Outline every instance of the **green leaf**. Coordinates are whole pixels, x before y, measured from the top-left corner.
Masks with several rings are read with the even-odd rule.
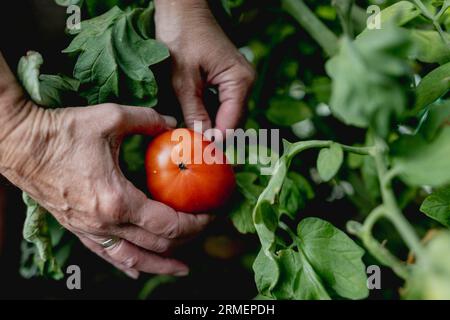
[[[310,184],[304,177],[297,173],[293,172],[289,172],[285,179],[279,195],[279,201],[278,209],[281,214],[286,214],[293,219],[295,219],[297,212],[305,206],[306,202],[314,197],[314,192]]]
[[[367,195],[374,201],[378,200],[380,196],[380,186],[378,176],[374,159],[371,157],[363,157],[363,165],[361,169],[361,173],[364,183],[364,184],[367,189]]]
[[[222,5],[225,11],[230,15],[231,15],[233,10],[243,5],[245,1],[243,0],[221,0]]]
[[[230,215],[229,216],[232,221],[234,226],[240,233],[244,234],[251,233],[255,233],[256,231],[255,227],[253,223],[252,214],[255,203],[246,199],[235,203],[234,203],[231,209]]]
[[[276,286],[273,291],[273,295],[278,299],[318,300],[326,300],[330,299],[329,295],[324,287],[322,282],[308,261],[298,252],[291,249],[279,251],[277,259],[280,270],[280,275]]]
[[[419,84],[416,89],[416,99],[415,110],[419,110],[429,105],[438,99],[449,91],[450,87],[450,62],[437,68],[428,74],[423,78]]]
[[[326,286],[331,289],[340,296],[351,299],[361,299],[367,297],[368,293],[367,283],[367,277],[364,264],[361,259],[365,252],[357,245],[343,232],[336,228],[331,224],[323,220],[316,218],[307,218],[302,220],[298,226],[297,233],[302,245],[301,249],[304,253],[314,270],[320,277]]]
[[[392,146],[392,154],[394,166],[403,181],[410,185],[415,186],[427,185],[437,187],[450,183],[450,126],[446,126],[431,143],[426,140],[426,139],[419,135],[413,136],[404,136]]]
[[[122,144],[123,155],[123,159],[127,166],[128,170],[133,172],[137,172],[144,169],[144,163],[145,155],[144,148],[143,143],[144,145],[144,140],[143,136],[139,135],[134,135],[134,136],[127,138]]]
[[[261,249],[255,260],[253,265],[253,269],[255,274],[255,282],[259,292],[261,294],[268,297],[273,297],[271,291],[278,281],[279,273],[278,265],[273,258],[269,258],[265,253],[263,249]]]
[[[241,172],[236,174],[236,181],[237,187],[241,194],[247,199],[256,203],[259,196],[264,189],[263,187],[257,184],[258,175],[254,173],[250,172]]]
[[[149,280],[148,279],[145,283],[143,287],[140,291],[138,295],[138,299],[140,300],[144,300],[148,299],[155,290],[159,287],[165,284],[169,284],[174,282],[178,279],[176,277],[168,275],[159,275],[151,277]]]
[[[23,234],[24,240],[21,246],[22,250],[20,272],[23,277],[28,278],[35,276],[42,275],[57,280],[61,280],[64,276],[61,267],[66,261],[71,250],[71,243],[66,243],[59,246],[61,239],[64,234],[64,229],[53,219],[49,218],[46,210],[24,192],[23,199],[27,207],[27,213],[23,229]],[[19,63],[18,72],[19,77],[24,87],[28,92],[33,101],[43,106],[52,107],[61,107],[64,94],[70,91],[75,92],[78,87],[78,82],[65,76],[39,75],[41,66],[43,62],[42,56],[36,52],[28,52],[26,57],[22,58]]]
[[[69,93],[74,93],[78,91],[79,85],[79,81],[64,75],[42,75],[39,77],[40,81],[40,90],[42,99],[40,104],[44,106],[50,107],[54,108],[64,106],[70,99]]]
[[[117,20],[113,30],[113,46],[117,56],[116,60],[125,77],[125,84],[127,91],[132,93],[133,100],[128,102],[132,104],[151,106],[156,105],[157,85],[153,74],[149,67],[162,61],[169,57],[168,49],[160,42],[153,39],[144,39],[137,31],[132,22],[134,15],[142,13],[143,9],[135,9],[135,10]],[[148,12],[149,16],[153,12]]]
[[[275,243],[275,232],[277,228],[278,224],[278,215],[273,205],[271,205],[269,201],[263,200],[255,207],[253,215],[253,221],[262,245],[265,250],[270,251]]]
[[[450,279],[450,257],[447,253],[450,246],[450,232],[446,231],[440,232],[431,239],[427,244],[425,249],[426,257],[426,263],[419,263],[413,266],[411,276],[407,279],[405,288],[401,292],[404,299],[424,300],[450,300],[450,282],[447,280]]]
[[[386,136],[390,129],[392,121],[404,111],[406,106],[406,100],[405,89],[403,85],[403,78],[411,73],[405,59],[409,53],[410,43],[407,32],[401,29],[386,25],[383,29],[368,32],[362,37],[353,42],[346,38],[342,40],[340,53],[326,64],[327,72],[333,80],[332,93],[330,104],[331,109],[334,115],[346,124],[364,128],[373,127],[379,135]]]
[[[96,104],[113,101],[118,101],[125,104],[152,106],[156,105],[157,86],[154,76],[149,67],[166,59],[169,55],[167,48],[162,43],[144,37],[142,30],[135,25],[136,20],[142,19],[149,20],[147,16],[153,16],[153,8],[143,9],[136,9],[126,12],[115,7],[106,13],[98,17],[82,22],[81,32],[75,37],[70,45],[64,52],[79,55],[74,70],[74,77],[81,81],[83,97],[87,98],[89,104]]]
[[[48,276],[56,280],[62,279],[64,275],[58,262],[53,252],[52,245],[52,238],[47,221],[47,211],[38,204],[38,203],[25,193],[23,193],[23,200],[27,207],[26,217],[23,229],[23,239],[32,245],[22,244],[21,273],[24,277],[30,277],[38,274]]]
[[[67,99],[68,93],[74,93],[78,90],[79,84],[77,80],[61,75],[40,75],[40,69],[43,63],[43,59],[40,53],[32,51],[29,51],[26,56],[22,57],[19,62],[18,69],[18,75],[22,84],[32,100],[39,105],[47,107],[61,107]]]
[[[40,53],[32,51],[28,51],[26,55],[20,59],[18,66],[18,75],[19,79],[27,92],[30,95],[31,99],[37,103],[41,103],[42,99],[39,84],[39,80],[40,68],[43,63],[43,59]]]
[[[290,97],[286,96],[279,96],[274,98],[270,102],[269,107],[266,112],[267,119],[276,125],[283,126],[290,126],[296,123],[309,118],[312,116],[311,110],[309,108],[304,102],[296,100]]]
[[[414,46],[414,49],[412,57],[420,61],[427,63],[437,63],[442,64],[446,63],[450,61],[450,50],[443,41],[441,35],[437,31],[412,29],[407,31],[411,34],[411,38]],[[450,42],[450,35],[446,33],[444,34]]]
[[[49,236],[47,227],[46,218],[47,211],[43,208],[35,201],[29,196],[25,193],[23,193],[23,200],[27,207],[27,213],[26,220],[24,225],[23,234],[25,240],[31,243],[35,243],[38,249],[39,254],[42,260],[47,260],[51,255],[50,251],[51,249],[51,244]]]
[[[67,48],[63,50],[63,53],[73,54],[76,53],[80,53],[88,48],[88,46],[93,44],[95,48],[96,41],[90,41],[99,37],[107,31],[113,24],[123,13],[119,8],[115,7],[103,15],[89,20],[84,20],[81,25],[81,32],[75,37]]]
[[[278,224],[278,214],[276,210],[275,203],[281,190],[283,184],[287,173],[289,158],[284,154],[279,160],[275,166],[270,181],[259,197],[253,212],[253,221],[259,238],[264,251],[268,254],[274,249],[275,241],[275,234]],[[287,153],[288,146],[285,151]]]
[[[390,25],[394,24],[398,26],[402,26],[420,16],[421,12],[418,7],[409,1],[399,1],[384,9],[380,13],[380,20],[381,26]],[[366,28],[358,37],[359,38],[365,37],[369,33],[373,30],[371,30]]]
[[[341,146],[339,144],[333,143],[330,148],[322,149],[319,154],[317,162],[317,166],[318,172],[322,180],[326,182],[331,180],[335,176],[339,170],[343,162],[344,157],[344,153]]]
[[[119,6],[123,0],[84,0],[86,5],[89,16],[94,17],[104,13],[116,6]]]
[[[259,258],[255,262],[254,268],[259,271],[256,277],[259,290],[263,290],[262,294],[269,297],[277,278],[273,273],[279,271],[279,267],[276,261],[276,253],[277,246],[280,242],[276,234],[279,222],[279,201],[283,186],[288,175],[288,168],[293,157],[300,152],[315,147],[329,145],[326,142],[308,141],[291,144],[283,139],[284,154],[277,162],[273,170],[272,175],[266,187],[260,195],[253,212],[253,221],[262,247]],[[309,281],[312,281],[314,288],[319,288],[320,281],[314,274],[313,269],[309,264],[305,264],[305,275]],[[264,263],[270,264],[271,270],[275,270],[269,274],[263,268]],[[306,189],[305,194],[312,196]],[[291,180],[299,181],[298,177]],[[325,293],[321,297],[329,296]]]
[[[288,178],[292,180],[300,191],[305,200],[310,200],[314,198],[315,194],[313,188],[306,178],[299,174],[295,172],[290,171],[287,176],[288,176]]]
[[[421,206],[420,210],[428,216],[433,219],[439,222],[447,227],[450,227],[450,187],[446,187],[436,191],[425,199]]]
[[[297,212],[300,207],[304,205],[304,201],[300,193],[300,191],[293,180],[287,177],[286,177],[281,190],[279,197],[279,209],[280,213],[286,214],[293,219],[295,219]]]
[[[450,100],[444,100],[442,101],[438,101],[434,103],[427,108],[427,112],[425,113],[424,118],[419,127],[418,132],[421,134],[429,141],[433,140],[442,128],[450,124]]]
[[[231,210],[230,217],[234,225],[239,232],[244,234],[247,233],[252,233],[256,232],[252,217],[253,209],[260,194],[264,188],[256,183],[258,177],[256,174],[249,172],[241,172],[236,174],[237,190],[243,195],[244,199],[234,202]]]

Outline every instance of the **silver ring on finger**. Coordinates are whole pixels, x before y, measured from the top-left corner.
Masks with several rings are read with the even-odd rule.
[[[116,245],[121,239],[117,237],[114,236],[114,237],[109,238],[106,240],[102,242],[101,241],[101,246],[105,249],[111,248],[112,247]]]

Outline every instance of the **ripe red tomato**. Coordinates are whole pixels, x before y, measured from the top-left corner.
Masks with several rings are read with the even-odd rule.
[[[153,199],[166,204],[178,211],[190,213],[209,213],[225,204],[232,193],[235,186],[235,180],[233,170],[222,151],[216,148],[214,144],[208,141],[204,141],[201,134],[188,129],[175,129],[164,133],[156,137],[150,144],[147,150],[146,157],[147,185]]]

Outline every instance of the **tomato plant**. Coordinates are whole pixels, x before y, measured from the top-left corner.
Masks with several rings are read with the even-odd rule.
[[[228,163],[225,155],[199,133],[186,129],[168,131],[160,135],[153,140],[147,149],[146,158],[147,184],[151,195],[156,200],[164,203],[179,211],[191,213],[207,213],[219,208],[229,200],[235,185],[233,169]],[[195,153],[199,154],[199,159],[195,160]]]
[[[377,296],[411,299],[450,299],[450,262],[448,252],[450,245],[450,128],[448,124],[450,112],[450,0],[384,1],[325,1],[284,0],[267,2],[223,0],[218,12],[228,13],[229,30],[238,30],[234,35],[244,55],[254,64],[259,76],[249,100],[245,129],[280,129],[284,144],[271,176],[260,175],[260,165],[248,163],[236,168],[237,191],[228,203],[231,221],[246,241],[258,241],[258,248],[249,248],[242,265],[253,274],[258,297],[273,299],[360,299]],[[85,1],[92,19],[85,23],[66,51],[75,57],[77,67],[71,77],[39,75],[40,56],[32,55],[22,60],[19,70],[24,85],[34,100],[49,107],[67,105],[71,96],[86,98],[86,103],[113,101],[149,106],[157,104],[156,81],[150,67],[168,57],[169,53],[162,44],[152,40],[153,32],[150,26],[144,33],[142,28],[152,15],[152,7],[140,2],[110,1],[122,8],[94,6],[97,1]],[[58,264],[48,238],[56,238],[51,229],[27,240],[38,244],[39,252],[30,255],[45,274],[58,274]],[[128,172],[142,173],[145,169],[143,150],[147,145],[142,137],[131,137],[124,145],[123,161]],[[369,290],[367,269],[375,264],[390,281],[383,282],[382,295]],[[99,56],[105,47],[115,47],[104,60],[112,63],[96,64],[89,57]],[[26,198],[29,218],[43,213],[39,205]],[[122,63],[125,57],[143,53],[150,60],[135,59],[132,66]],[[177,176],[191,174],[171,164],[167,176]],[[35,230],[43,221],[29,219],[25,230]],[[156,283],[173,283],[165,278],[152,278],[145,292]],[[164,188],[154,179],[156,185],[149,188],[155,196]],[[194,199],[189,187],[182,187],[181,195]],[[125,44],[116,40],[121,34],[131,35]],[[113,74],[116,81],[104,82],[104,74]],[[256,156],[250,147],[246,156]],[[143,72],[129,72],[128,67]],[[160,166],[149,161],[151,168]]]

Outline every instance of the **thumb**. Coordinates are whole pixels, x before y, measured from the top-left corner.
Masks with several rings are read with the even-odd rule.
[[[166,130],[172,129],[176,127],[177,123],[176,119],[170,116],[161,115],[153,109],[149,108],[143,107],[121,106],[124,115],[123,128],[123,134],[135,134],[156,135]]]
[[[182,110],[185,122],[187,127],[193,129],[195,122],[201,122],[203,131],[212,127],[211,120],[203,102],[203,86],[201,76],[198,70],[192,70],[192,72],[182,71],[177,71],[173,78],[173,86],[178,99],[181,105]]]

